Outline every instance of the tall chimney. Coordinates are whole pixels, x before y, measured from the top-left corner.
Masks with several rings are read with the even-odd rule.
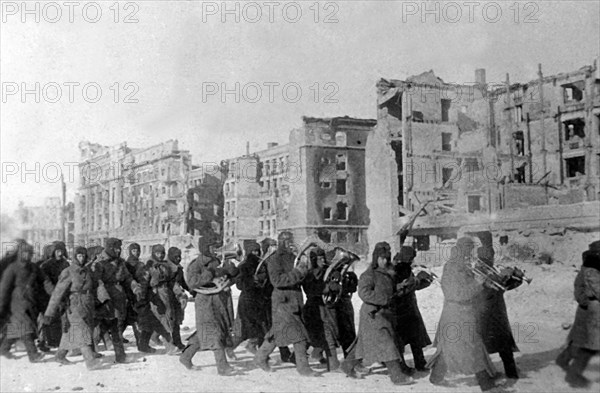
[[[249,141],[247,141],[246,146],[246,155],[249,156],[250,154],[250,146]]]
[[[481,85],[482,85],[486,84],[486,70],[482,68],[475,70],[475,80],[476,84]]]

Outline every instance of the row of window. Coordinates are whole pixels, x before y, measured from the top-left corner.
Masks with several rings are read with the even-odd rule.
[[[335,212],[332,207],[323,207],[323,220],[332,220],[347,221],[348,217],[349,208],[347,204],[343,202],[336,203]]]

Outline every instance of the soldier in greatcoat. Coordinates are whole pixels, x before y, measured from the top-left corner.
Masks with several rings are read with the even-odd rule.
[[[567,339],[567,348],[557,357],[557,364],[567,371],[565,380],[573,387],[589,387],[591,383],[583,374],[591,357],[600,353],[600,241],[595,241],[589,245],[589,249],[582,254],[583,264],[574,282],[574,296],[578,304],[574,322]]]
[[[181,318],[180,312],[180,304],[175,295],[173,289],[177,272],[177,268],[175,264],[165,259],[166,254],[164,246],[157,244],[152,247],[152,257],[147,261],[146,266],[149,270],[150,274],[150,285],[153,295],[150,301],[151,310],[169,335],[167,338],[168,353],[172,353],[169,343],[170,342],[177,347],[183,349],[179,333],[179,327],[176,321],[177,317]],[[174,335],[176,323],[177,327],[176,336]]]
[[[232,347],[233,315],[233,307],[229,299],[231,295],[227,296],[223,291],[221,293],[207,294],[197,293],[195,299],[196,332],[189,340],[189,344],[185,349],[180,357],[180,361],[188,370],[193,368],[192,358],[199,351],[212,350],[216,361],[218,375],[230,376],[235,374],[234,369],[229,365],[224,348]],[[234,279],[238,272],[234,265],[226,262],[221,268],[221,263],[214,253],[214,247],[217,243],[215,239],[200,237],[199,242],[200,255],[187,267],[187,283],[192,290],[213,285],[216,279],[225,281]]]
[[[175,270],[174,276],[172,277],[171,286],[177,302],[175,309],[175,319],[173,327],[173,343],[181,351],[185,349],[185,345],[182,344],[180,333],[180,327],[183,322],[185,315],[185,309],[187,305],[188,297],[186,293],[190,291],[185,279],[183,268],[181,265],[182,253],[180,249],[176,247],[169,247],[167,254],[167,260]]]
[[[24,241],[18,244],[15,260],[6,267],[0,280],[0,326],[3,330],[3,339],[0,346],[0,355],[10,358],[10,347],[19,340],[23,341],[30,361],[35,362],[41,360],[44,355],[37,350],[34,340],[37,336],[38,330],[37,318],[42,309],[41,299],[50,295],[53,290],[53,286],[48,277],[40,270],[39,266],[31,261],[33,254],[33,247]]]
[[[381,242],[376,244],[372,256],[371,266],[360,276],[358,286],[358,295],[363,301],[360,312],[359,329],[357,338],[342,366],[343,370],[350,376],[356,376],[355,369],[361,360],[364,366],[368,366],[374,363],[381,363],[387,367],[392,384],[399,385],[413,384],[412,378],[404,374],[401,369],[401,356],[394,330],[395,322],[392,310],[392,302],[395,291],[394,268],[391,262],[391,251],[388,242]]]
[[[476,327],[477,317],[475,306],[476,297],[483,291],[483,282],[478,282],[469,267],[474,247],[474,240],[469,237],[463,237],[458,239],[456,246],[452,248],[452,255],[444,266],[441,284],[444,295],[444,303],[442,313],[434,341],[437,350],[427,365],[432,368],[430,382],[436,385],[446,385],[445,376],[448,371],[467,375],[475,374],[481,390],[486,391],[495,387],[493,377],[497,374],[486,350],[481,333]]]
[[[138,317],[136,309],[136,305],[138,301],[136,297],[130,289],[131,288],[125,288],[127,295],[127,314],[122,326],[119,328],[123,334],[128,325],[132,327],[138,350],[140,345],[140,334],[137,319]],[[128,247],[128,257],[125,262],[125,265],[131,276],[135,278],[138,283],[137,274],[138,270],[143,269],[144,263],[139,260],[141,249],[139,243],[131,243]],[[127,343],[124,339],[123,343]]]
[[[260,244],[253,242],[245,246],[246,257],[239,266],[239,274],[236,280],[236,286],[241,291],[238,300],[238,311],[237,315],[241,323],[240,335],[237,339],[241,342],[245,340],[249,341],[246,347],[249,351],[255,354],[258,348],[262,343],[267,332],[270,326],[269,320],[271,303],[270,299],[272,288],[268,288],[268,278],[263,276],[261,280],[255,280],[256,270],[260,261]]]
[[[412,264],[416,254],[415,250],[409,246],[402,246],[398,254],[394,257],[397,288],[392,304],[392,309],[396,319],[397,326],[395,329],[398,339],[401,353],[403,353],[405,345],[410,345],[413,356],[415,369],[418,371],[428,371],[425,358],[423,352],[423,348],[431,344],[431,341],[419,310],[415,291],[423,289],[430,285],[430,281],[414,275],[412,271]]]
[[[49,278],[53,285],[56,285],[61,272],[69,266],[67,258],[67,253],[65,244],[59,241],[55,241],[50,246],[48,250],[50,257],[40,264],[40,268]],[[64,306],[59,304],[53,320],[47,325],[43,325],[41,337],[39,345],[42,350],[48,347],[58,347],[60,343],[63,329],[63,325],[67,322],[64,316]]]
[[[95,298],[97,285],[93,278],[91,270],[87,264],[87,250],[83,247],[77,247],[72,264],[62,271],[45,312],[44,317],[44,322],[51,322],[58,310],[64,305],[66,309],[67,327],[63,332],[56,358],[59,363],[66,365],[73,364],[65,358],[70,349],[80,349],[88,369],[94,369],[99,365],[96,361],[92,350],[94,321]]]
[[[325,306],[323,299],[323,294],[326,286],[323,279],[327,268],[326,256],[324,250],[320,248],[310,250],[309,255],[310,267],[308,272],[302,283],[302,287],[307,297],[307,299],[302,311],[302,315],[308,332],[310,345],[314,347],[314,352],[321,353],[324,349],[326,356],[325,361],[330,372],[339,369],[340,365],[337,355],[337,349],[340,345],[339,334],[336,312],[335,308],[329,308]]]
[[[278,237],[278,250],[266,260],[269,279],[274,288],[272,295],[272,325],[255,357],[255,364],[266,371],[271,371],[268,362],[268,355],[277,347],[286,347],[291,344],[294,346],[296,369],[302,376],[315,376],[314,371],[309,367],[307,355],[308,333],[301,317],[303,298],[300,285],[308,271],[308,260],[303,261],[294,267],[295,256],[292,252],[293,240],[291,232],[283,231]]]
[[[98,256],[91,266],[94,278],[98,282],[97,299],[100,304],[96,309],[96,318],[101,326],[101,330],[106,329],[110,335],[115,353],[115,362],[120,363],[126,363],[126,357],[120,329],[126,317],[127,303],[127,296],[124,288],[128,286],[139,299],[142,295],[141,288],[137,281],[132,277],[127,268],[124,261],[120,256],[122,243],[120,239],[114,238],[108,238],[103,251]]]
[[[476,312],[478,320],[477,327],[481,332],[488,354],[498,353],[503,363],[506,377],[513,379],[519,379],[518,372],[514,358],[513,352],[518,351],[518,348],[514,339],[507,312],[506,304],[504,299],[503,292],[494,287],[484,286],[483,290],[476,296],[475,301]],[[489,243],[477,249],[477,257],[484,263],[493,268],[494,260],[494,252],[491,242],[491,235]]]

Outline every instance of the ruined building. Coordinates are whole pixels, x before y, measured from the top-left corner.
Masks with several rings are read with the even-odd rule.
[[[148,256],[152,245],[158,243],[164,244],[169,236],[183,235],[185,233],[187,197],[187,177],[190,171],[191,159],[189,152],[179,150],[177,140],[171,140],[151,147],[139,149],[129,147],[124,143],[109,147],[87,142],[80,143],[81,161],[79,165],[80,185],[75,204],[77,242],[87,246],[104,245],[104,240],[109,237],[116,237],[141,244],[143,256]]]
[[[505,244],[509,237],[528,231],[543,233],[564,233],[568,230],[597,234],[599,229],[600,127],[600,74],[595,63],[571,72],[548,76],[543,75],[541,65],[536,79],[525,83],[511,83],[508,74],[503,82],[487,83],[484,70],[476,70],[475,83],[456,84],[446,83],[431,71],[404,80],[381,80],[377,83],[378,99],[378,123],[367,143],[367,167],[372,169],[367,176],[367,199],[371,214],[370,239],[385,240],[398,247],[398,230],[411,213],[429,201],[424,214],[417,220],[411,233],[412,240],[419,250],[428,251],[439,243],[463,233],[489,230]],[[542,245],[548,239],[543,237],[536,241]]]
[[[228,172],[224,186],[225,206],[225,242],[231,244],[251,239],[261,240],[266,237],[275,238],[280,231],[287,230],[293,233],[298,244],[308,236],[317,233],[327,240],[359,253],[365,253],[368,247],[366,232],[369,222],[369,215],[366,205],[365,180],[365,149],[367,136],[375,124],[374,120],[356,119],[347,117],[319,118],[303,117],[303,127],[291,131],[289,143],[285,145],[269,144],[266,150],[228,160]]]

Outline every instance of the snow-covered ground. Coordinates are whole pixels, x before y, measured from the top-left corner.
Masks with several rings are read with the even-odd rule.
[[[277,350],[271,357],[275,372],[269,374],[252,367],[252,355],[245,350],[242,344],[235,352],[239,360],[230,362],[241,373],[233,377],[218,377],[212,352],[199,352],[193,360],[202,369],[188,372],[178,361],[178,357],[161,354],[145,355],[138,353],[134,344],[127,344],[126,349],[131,362],[127,364],[111,364],[115,353],[104,350],[106,367],[92,372],[87,371],[80,356],[70,358],[76,365],[62,366],[47,355],[44,364],[30,364],[21,346],[15,353],[17,360],[0,359],[0,388],[1,392],[18,391],[35,391],[152,392],[211,392],[216,391],[239,392],[375,392],[395,391],[418,392],[478,392],[479,388],[472,376],[456,376],[451,379],[458,386],[451,388],[434,386],[429,383],[427,374],[417,375],[415,385],[397,387],[392,385],[383,367],[375,364],[372,374],[361,380],[347,378],[344,374],[328,373],[313,360],[311,364],[323,375],[314,378],[300,377],[291,363],[281,364]],[[542,392],[557,392],[574,391],[564,381],[564,373],[554,362],[568,333],[563,325],[572,323],[576,306],[571,292],[577,266],[556,263],[552,265],[526,265],[527,275],[534,279],[530,286],[525,285],[505,295],[510,319],[514,327],[515,338],[521,351],[515,356],[522,378],[515,382],[508,380],[505,386],[495,391]],[[420,308],[432,339],[441,311],[444,297],[438,284],[417,293]],[[600,391],[600,361],[595,356],[585,375],[595,382],[589,391]],[[184,339],[194,331],[194,309],[191,303],[187,309],[182,334]],[[492,355],[497,370],[504,372],[498,355]],[[360,299],[354,296],[356,311],[360,306]],[[425,353],[428,358],[436,349],[428,348]],[[407,360],[411,363],[410,350],[407,346]],[[125,335],[133,341],[132,333],[128,331]]]

